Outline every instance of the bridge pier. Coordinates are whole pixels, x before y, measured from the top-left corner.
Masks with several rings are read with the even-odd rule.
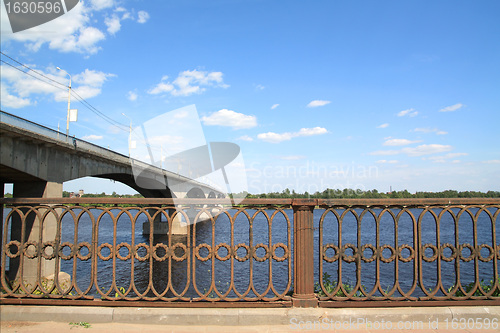
[[[182,222],[183,220],[183,215],[180,213],[178,213],[172,222],[172,234],[177,235],[187,235],[188,224],[187,221]],[[176,213],[176,209],[170,209],[169,211],[169,215],[172,216]]]
[[[154,216],[158,210],[157,208],[148,208],[148,212],[152,218],[153,222],[153,233],[156,235],[167,235],[169,231],[168,228],[168,221],[161,222],[161,216],[164,214],[158,214]],[[178,213],[174,218],[172,222],[172,234],[177,235],[187,235],[187,230],[188,226],[187,223],[182,223],[182,214]],[[143,224],[143,234],[150,234],[150,222],[148,221]],[[177,210],[174,209],[168,209],[168,215],[173,216]]]
[[[57,237],[57,218],[55,214],[49,212],[43,219],[32,212],[29,212],[29,208],[21,208],[22,214],[28,214],[25,220],[24,233],[23,231],[21,215],[13,214],[11,222],[11,240],[18,240],[21,244],[26,243],[38,244],[38,249],[49,255],[55,251],[55,246],[51,247],[43,248],[43,244],[47,242],[55,242]],[[9,279],[12,281],[21,282],[32,287],[37,283],[38,275],[42,279],[56,274],[56,267],[59,269],[55,259],[48,260],[42,257],[36,256],[37,251],[36,246],[27,246],[25,254],[19,257],[10,259],[9,274]],[[62,198],[62,183],[42,181],[31,181],[29,182],[15,182],[13,188],[13,198]],[[58,208],[55,212],[59,215],[62,211]],[[25,255],[35,255],[32,260]]]

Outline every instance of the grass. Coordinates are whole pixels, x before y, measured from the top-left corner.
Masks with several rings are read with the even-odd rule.
[[[41,282],[44,290],[49,290],[53,287],[55,282],[46,278],[42,278]],[[10,290],[13,290],[19,286],[19,281],[13,281],[15,282],[9,281],[6,277],[5,281]],[[43,292],[39,286],[34,290],[32,291],[31,295],[46,295],[43,297],[48,298],[49,296]],[[62,295],[59,291],[56,286],[50,293],[52,295]],[[24,281],[23,285],[28,290],[32,288],[32,284],[28,283],[29,282]],[[64,290],[69,286],[65,283],[60,283],[60,287]],[[22,292],[20,288],[15,291],[16,294],[20,294]],[[73,296],[73,291],[69,291],[66,295]],[[1,291],[3,293],[8,293],[2,286]]]
[[[121,293],[122,294],[124,295],[126,291],[124,287],[118,287],[118,288]],[[116,299],[117,298],[121,297],[120,296],[120,295],[117,291],[115,294]]]
[[[123,287],[121,286],[117,286],[118,289],[122,295],[125,295],[126,291],[127,290]],[[106,297],[102,295],[97,291],[96,290],[96,295],[101,297],[101,299],[104,299]],[[119,293],[117,292],[115,292],[114,296],[115,298],[119,298],[121,297]],[[105,294],[106,293],[106,289],[105,287],[101,287],[101,291]]]
[[[323,275],[323,286],[327,293],[324,292],[319,282],[315,282],[315,293],[321,296],[329,296],[326,294],[333,294],[338,285],[338,282],[332,279],[332,278],[326,271]],[[355,287],[348,283],[341,284],[346,292],[345,294],[340,288],[333,296],[341,297],[345,297],[353,291]],[[488,283],[484,282],[484,280],[481,280],[480,285],[482,289],[485,293],[489,293],[495,285],[495,280],[493,279]],[[473,282],[463,287],[467,294],[474,288],[475,282]],[[500,287],[497,287],[491,296],[496,297],[500,297]],[[483,293],[479,289],[474,292],[473,296],[483,296]],[[458,296],[460,297],[465,295],[461,290],[457,290],[454,296]],[[362,297],[363,295],[361,291],[357,291],[352,297]],[[452,291],[455,286],[453,286],[448,289],[448,293]],[[500,276],[497,276],[498,285],[500,286]],[[389,288],[384,292],[388,294]],[[428,291],[432,292],[432,288]],[[363,285],[360,287],[364,289]]]
[[[87,322],[81,322],[73,323],[75,322],[71,322],[68,324],[74,326],[78,327],[91,328],[91,324],[90,324]]]
[[[487,293],[491,292],[492,288],[494,288],[495,282],[493,278],[489,283],[489,284],[483,281],[485,280],[480,280],[480,285],[484,292]],[[475,282],[471,282],[471,283],[464,286],[465,292],[468,294],[474,288]],[[493,297],[500,297],[500,288],[498,286],[495,291],[492,294]],[[483,296],[483,294],[479,289],[475,291],[472,296]],[[465,296],[465,295],[461,290],[457,290],[454,296]],[[448,290],[448,292],[451,292],[455,286],[451,286]],[[500,276],[497,276],[497,280],[500,287],[500,281]]]
[[[326,271],[323,275],[323,285],[328,294],[332,294],[338,286],[338,282],[330,278],[332,278]],[[341,288],[332,296],[345,297],[353,291],[355,287],[348,283],[343,283],[342,285],[347,294],[346,295]],[[317,295],[322,296],[328,296],[323,290],[319,282],[316,282],[314,290]],[[358,291],[352,296],[357,297],[362,297],[363,295],[361,291]],[[365,288],[362,285],[361,288]]]

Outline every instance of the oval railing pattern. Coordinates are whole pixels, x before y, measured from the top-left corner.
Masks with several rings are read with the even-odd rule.
[[[63,199],[33,199],[3,199],[1,274],[1,298],[3,303],[17,300],[64,301],[114,301],[136,305],[140,302],[170,304],[223,304],[249,302],[255,305],[304,306],[336,306],[343,302],[388,302],[481,301],[498,303],[500,294],[499,276],[500,244],[499,227],[500,199],[352,200],[256,199],[247,200],[237,207],[227,207],[217,204],[217,199],[184,199],[175,207],[171,199],[101,199],[97,198]]]

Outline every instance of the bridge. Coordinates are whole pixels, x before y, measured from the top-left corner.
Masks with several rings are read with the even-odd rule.
[[[62,184],[67,181],[89,176],[103,178],[118,181],[129,186],[147,198],[189,198],[220,197],[224,194],[212,187],[181,175],[136,160],[132,160],[127,156],[73,137],[68,137],[64,134],[46,127],[8,113],[0,111],[0,184],[3,188],[4,183],[14,183],[14,197],[62,197]],[[131,162],[143,171],[139,176],[139,180],[134,174]]]

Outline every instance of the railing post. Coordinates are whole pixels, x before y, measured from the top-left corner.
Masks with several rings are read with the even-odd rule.
[[[292,297],[293,307],[318,307],[318,300],[314,294],[314,256],[313,221],[313,211],[318,200],[310,199],[294,199],[292,203],[294,222],[294,292]]]

